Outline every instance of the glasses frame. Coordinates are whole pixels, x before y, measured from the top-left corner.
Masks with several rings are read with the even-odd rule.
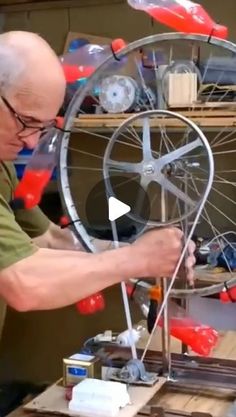
[[[12,106],[5,97],[1,96],[0,97],[3,102],[10,112],[15,118],[22,126],[22,128],[18,133],[25,137],[30,136],[39,132],[43,133],[44,132],[51,128],[56,126],[57,125],[57,121],[58,120],[54,119],[43,126],[40,127],[32,126],[29,124],[25,123],[22,116],[18,114]],[[27,129],[31,129],[32,130],[30,133],[22,135],[22,133],[26,131]],[[34,121],[41,123],[40,121],[36,120]]]

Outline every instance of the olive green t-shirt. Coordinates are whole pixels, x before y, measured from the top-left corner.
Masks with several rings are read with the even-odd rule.
[[[0,162],[0,270],[1,270],[34,253],[37,249],[36,245],[33,243],[32,239],[45,233],[49,226],[50,221],[49,220],[38,207],[29,210],[21,209],[16,210],[13,212],[9,205],[9,204],[12,199],[14,190],[18,182],[16,172],[13,164],[11,163]]]

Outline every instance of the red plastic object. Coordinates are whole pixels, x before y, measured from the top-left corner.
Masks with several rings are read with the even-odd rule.
[[[105,301],[103,296],[101,292],[99,292],[95,294],[76,303],[76,307],[80,314],[84,315],[88,315],[96,313],[105,309]]]
[[[156,20],[169,27],[180,32],[196,34],[203,34],[220,38],[225,39],[228,37],[228,28],[225,26],[216,24],[202,6],[189,0],[145,0],[137,2],[134,0],[129,0],[129,4],[136,9],[143,10]]]
[[[51,170],[44,169],[40,170],[32,170],[28,169],[24,172],[22,180],[19,183],[15,190],[14,195],[14,200],[22,200],[25,209],[31,209],[37,205],[38,205],[41,199],[43,192],[45,188],[49,182],[52,174]]]
[[[113,40],[111,44],[111,47],[113,51],[117,53],[118,52],[122,49],[127,45],[125,41],[124,40],[120,38],[119,40],[119,38],[114,40]]]
[[[56,116],[56,124],[57,128],[62,129],[64,125],[64,117],[62,117],[58,116],[57,118]]]
[[[60,226],[67,226],[70,221],[68,217],[67,216],[63,216],[61,217],[59,222]]]
[[[220,294],[220,299],[222,303],[236,302],[236,287],[235,287],[228,289],[224,289]]]
[[[105,309],[105,300],[102,293],[100,292],[99,292],[95,294],[82,300],[81,300],[75,304],[78,312],[83,315],[89,315],[101,311]],[[69,218],[65,215],[60,218],[60,224],[61,226],[65,226],[70,222]]]
[[[115,53],[117,53],[127,45],[124,40],[119,38],[112,41],[110,45],[106,45],[106,46],[99,60],[99,53],[93,55],[97,56],[97,60],[91,56],[89,60],[89,52],[86,53],[81,47],[81,55],[79,49],[77,52],[73,52],[65,57],[64,58],[64,62],[62,64],[63,69],[67,83],[73,83],[83,78],[87,78],[91,76],[96,69],[100,62],[101,64],[106,58],[106,51],[110,52],[111,49]],[[94,65],[85,64],[86,60],[88,62],[94,63]],[[70,59],[67,57],[70,56]]]
[[[56,167],[56,152],[57,128],[62,128],[65,120],[61,117],[56,118],[56,126],[54,126],[44,133],[42,135],[29,161],[24,170],[23,177],[16,187],[11,205],[13,209],[18,209],[22,208],[27,209],[32,209],[40,203],[43,193],[50,180],[54,170]]]
[[[218,341],[218,335],[217,331],[210,327],[205,325],[196,323],[195,321],[189,318],[184,317],[182,318],[170,318],[170,334],[174,337],[182,341],[186,345],[190,347],[194,352],[202,356],[206,357],[210,355],[213,349]],[[163,323],[160,321],[160,326]]]
[[[95,68],[94,67],[78,66],[66,64],[62,64],[63,68],[63,69],[67,83],[73,83],[82,78],[87,78],[92,75],[95,70]]]
[[[132,296],[134,290],[134,286],[131,284],[126,284],[126,292],[129,298]]]
[[[71,401],[72,397],[72,392],[73,386],[67,386],[65,389],[65,397],[66,401],[69,401],[67,402]]]

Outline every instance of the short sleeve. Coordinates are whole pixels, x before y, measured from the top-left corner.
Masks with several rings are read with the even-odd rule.
[[[44,234],[49,228],[50,222],[46,215],[42,211],[38,206],[34,208],[29,210],[23,209],[19,209],[14,211],[15,219],[20,226],[26,234],[28,234],[31,238],[35,238],[40,236]],[[12,185],[12,192],[17,185],[18,181],[16,174],[15,168],[14,168],[13,164],[5,164],[5,170],[10,182]]]
[[[2,196],[0,196],[0,270],[10,266],[15,263],[33,254],[37,251],[37,246],[33,242],[29,236],[24,232],[16,221],[14,215],[9,206]]]
[[[15,219],[19,225],[20,225],[24,232],[28,234],[31,238],[35,238],[40,236],[42,235],[48,230],[50,223],[49,219],[46,217],[39,207],[36,207],[30,210],[23,210],[23,209],[15,211]]]

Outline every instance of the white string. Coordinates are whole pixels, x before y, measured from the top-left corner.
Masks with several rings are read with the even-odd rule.
[[[137,359],[137,352],[135,343],[133,335],[133,328],[131,314],[130,310],[128,297],[126,289],[126,286],[124,281],[122,281],[121,284],[121,288],[124,307],[124,308],[127,324],[129,334],[129,338],[131,347],[132,359]],[[117,230],[116,223],[115,221],[111,221],[112,230],[113,236],[113,244],[114,248],[119,248],[119,243]]]

